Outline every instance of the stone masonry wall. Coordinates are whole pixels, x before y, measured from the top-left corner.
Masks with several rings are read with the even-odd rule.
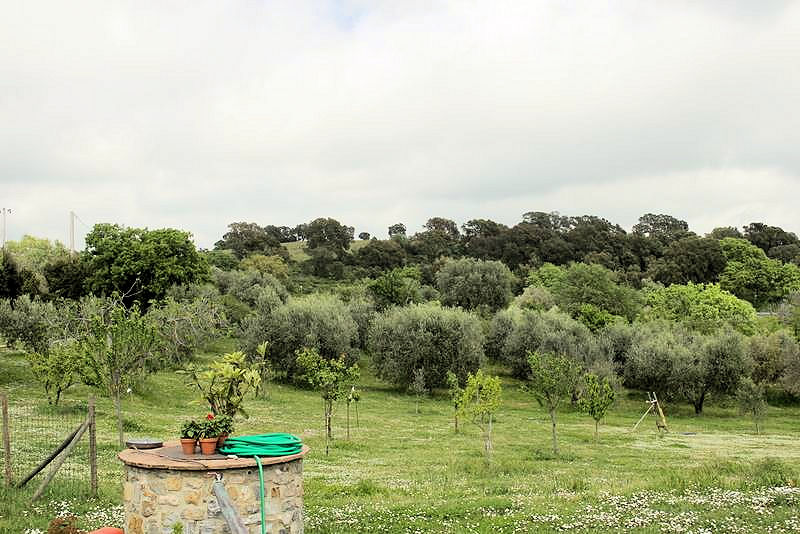
[[[215,477],[207,471],[144,469],[127,465],[124,485],[125,529],[126,534],[172,534],[175,523],[183,525],[183,534],[217,534],[230,532],[220,510],[217,500],[212,491],[212,487]],[[267,531],[278,534],[303,534],[303,507],[302,458],[289,462],[264,466],[264,476]],[[257,466],[252,468],[221,470],[223,483],[237,510],[251,534],[260,534],[260,514],[259,479]]]

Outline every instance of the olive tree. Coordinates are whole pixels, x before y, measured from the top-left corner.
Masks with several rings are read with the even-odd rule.
[[[461,309],[444,308],[433,304],[420,304],[397,308],[392,308],[377,315],[370,329],[368,351],[372,356],[377,376],[403,389],[409,388],[414,379],[414,370],[424,369],[424,382],[429,389],[446,385],[447,372],[451,371],[462,380],[470,373],[479,369],[483,356],[483,344],[484,338],[480,319]]]
[[[763,420],[767,410],[767,406],[763,384],[758,384],[748,378],[741,381],[736,393],[736,398],[739,408],[740,414],[750,416],[754,422],[757,434],[760,433],[760,425]]]
[[[486,261],[469,258],[464,258],[456,260],[448,260],[436,274],[436,285],[441,297],[441,302],[446,305],[455,306],[487,312],[493,312],[506,306],[512,298],[512,289],[516,279],[506,265],[498,261]]]

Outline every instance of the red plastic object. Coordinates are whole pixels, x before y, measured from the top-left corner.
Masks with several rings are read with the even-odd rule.
[[[103,527],[93,531],[88,534],[124,534],[124,531],[122,529],[111,527]]]

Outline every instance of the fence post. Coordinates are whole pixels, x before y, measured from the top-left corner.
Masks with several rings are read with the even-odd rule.
[[[4,393],[0,393],[0,403],[2,406],[2,418],[3,428],[2,435],[4,454],[5,478],[5,486],[10,487],[12,483],[12,467],[10,435],[10,422],[8,410],[8,396]]]
[[[96,497],[98,490],[97,456],[96,435],[95,398],[93,394],[89,399],[88,417],[89,419],[89,451],[90,473],[90,493],[92,497]]]

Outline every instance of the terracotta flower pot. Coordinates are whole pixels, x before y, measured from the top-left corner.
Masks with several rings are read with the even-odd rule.
[[[226,440],[229,436],[228,434],[222,434],[224,435],[220,435],[217,439],[217,447],[218,449],[222,447]]]
[[[195,454],[196,439],[189,439],[181,438],[181,443],[182,451],[184,455],[191,455]]]
[[[201,438],[199,441],[202,455],[213,455],[216,449],[218,437],[213,438]]]
[[[124,534],[123,530],[118,528],[108,527],[103,527],[101,528],[93,531],[88,534]]]

